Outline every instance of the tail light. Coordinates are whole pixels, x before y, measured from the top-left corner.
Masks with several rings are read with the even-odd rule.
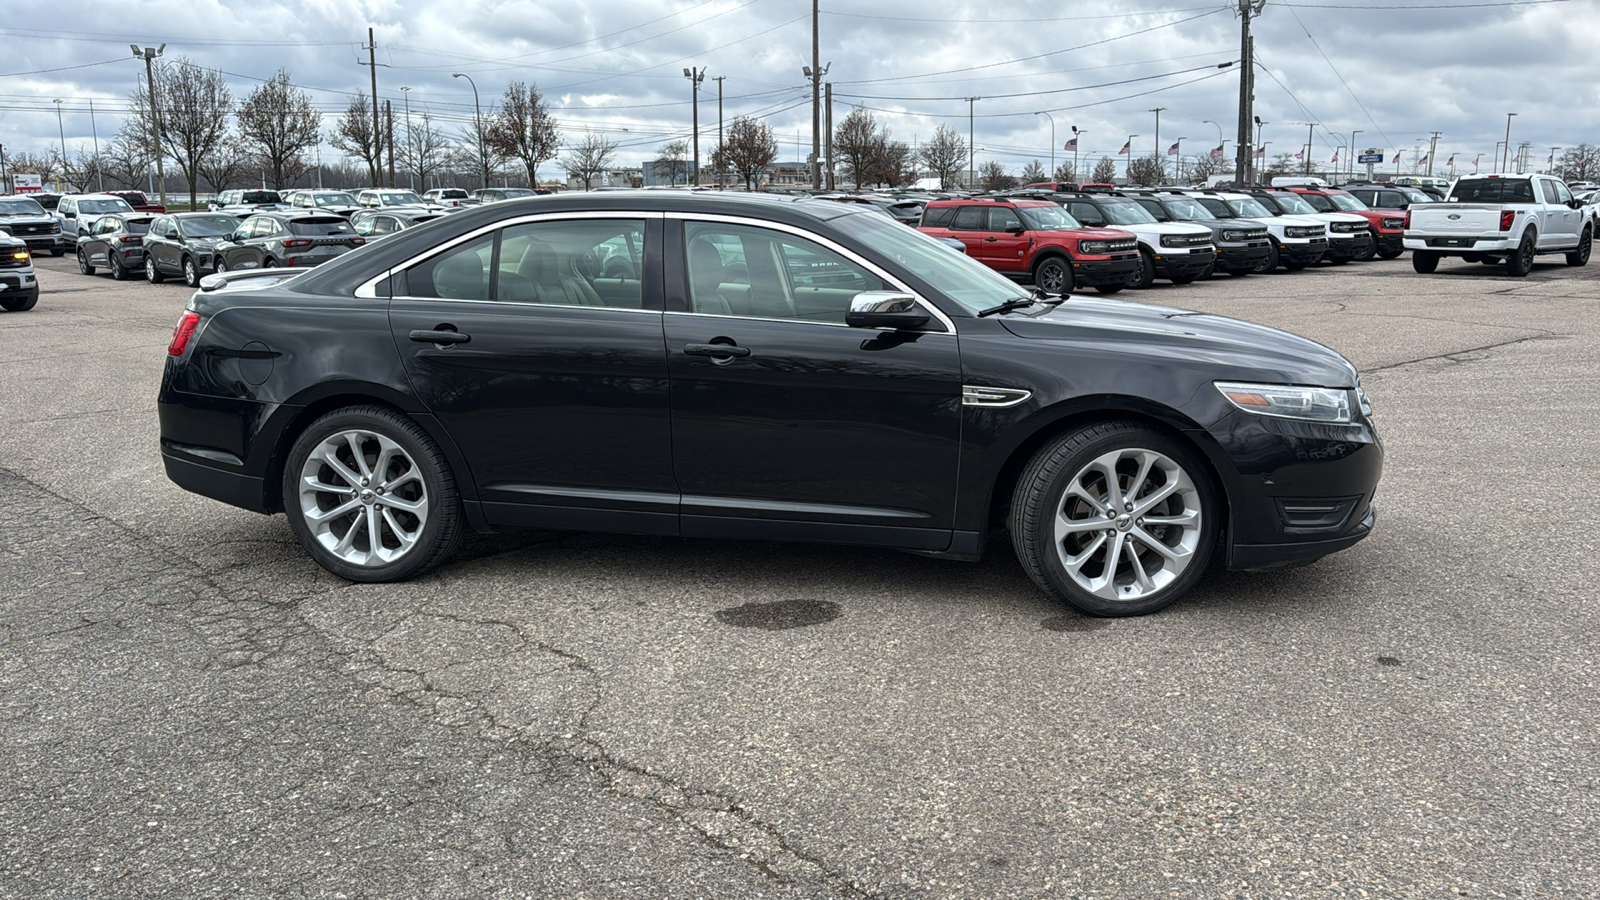
[[[119,239],[121,243],[127,244],[130,243],[137,243],[142,242],[143,238],[141,235],[124,235]]]
[[[1404,218],[1403,229],[1409,230],[1411,219],[1411,211],[1407,208]]]
[[[199,313],[192,311],[186,311],[175,326],[168,350],[169,356],[183,356],[189,342],[201,321],[201,317]]]
[[[1515,218],[1516,212],[1512,210],[1505,210],[1501,212],[1500,221],[1500,231],[1509,231]]]
[[[362,245],[366,242],[364,237],[356,236],[350,239],[350,244],[353,246],[357,246]]]
[[[310,247],[313,242],[309,239],[291,239],[284,241],[283,246],[286,248],[301,248]]]

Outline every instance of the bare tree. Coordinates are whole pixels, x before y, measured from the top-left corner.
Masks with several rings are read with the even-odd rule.
[[[164,156],[173,160],[188,184],[191,206],[195,203],[200,165],[226,138],[229,118],[233,110],[233,99],[220,72],[201,68],[183,56],[170,63],[158,63],[156,70],[156,93],[161,122],[161,148]],[[130,120],[149,121],[149,98],[144,91],[136,90],[129,95]],[[123,136],[137,135],[145,129],[143,123],[124,127]]]
[[[682,140],[668,141],[659,147],[657,159],[650,163],[655,175],[666,180],[669,185],[688,181],[688,171],[690,167],[688,142]]]
[[[77,152],[63,157],[59,152],[55,153],[54,168],[61,173],[63,179],[81,191],[92,191],[97,189],[95,183],[102,170],[102,159],[84,146],[80,146]]]
[[[1297,169],[1297,164],[1290,153],[1280,153],[1264,169],[1260,174],[1263,180],[1268,179],[1273,176],[1292,174]]]
[[[508,86],[499,106],[491,115],[485,126],[486,137],[490,148],[505,159],[518,159],[524,164],[530,184],[537,184],[537,166],[556,157],[561,143],[559,125],[550,114],[542,96],[535,85],[517,81]]]
[[[1004,166],[997,161],[991,160],[979,167],[977,176],[985,190],[992,191],[1008,189],[1016,185],[1016,179],[1007,173]]]
[[[413,123],[400,137],[400,163],[407,171],[416,175],[419,190],[426,190],[429,186],[429,178],[436,175],[449,165],[456,156],[455,149],[447,135],[432,124],[430,115],[424,113],[419,124]],[[467,154],[472,163],[470,169],[477,169],[476,147],[467,148]]]
[[[713,154],[713,164],[721,168],[731,168],[745,181],[746,190],[752,190],[760,177],[776,158],[778,147],[771,128],[762,121],[739,115],[728,128],[724,142]]]
[[[1563,152],[1557,163],[1557,170],[1566,181],[1593,181],[1600,172],[1600,146],[1584,143]]]
[[[1195,181],[1201,182],[1214,175],[1231,174],[1233,170],[1231,162],[1225,157],[1221,156],[1213,157],[1208,153],[1195,155],[1189,166],[1189,177]]]
[[[1142,156],[1130,162],[1127,180],[1129,184],[1146,185],[1156,185],[1162,183],[1165,179],[1164,171],[1161,166],[1159,160],[1153,156]]]
[[[588,131],[582,140],[569,146],[568,153],[560,162],[561,167],[570,177],[581,181],[586,191],[591,189],[593,181],[611,165],[617,146],[600,135]]]
[[[358,157],[366,163],[368,171],[367,184],[377,186],[381,183],[382,151],[372,118],[371,100],[363,93],[359,92],[350,102],[345,112],[334,124],[334,129],[329,141],[332,146],[348,154]]]
[[[240,135],[256,147],[260,166],[271,175],[275,187],[285,188],[292,186],[310,167],[304,153],[321,142],[321,114],[312,107],[310,94],[291,84],[288,70],[280,69],[273,78],[258,87],[241,104],[237,114]]]
[[[229,136],[202,162],[199,172],[214,193],[227,189],[230,185],[240,183],[251,168],[251,161],[247,156],[236,136]]]
[[[864,173],[866,182],[873,184],[881,183],[893,186],[904,183],[913,177],[911,170],[911,149],[903,142],[889,140],[889,129],[884,128],[874,142],[867,160]]]
[[[835,158],[841,160],[843,172],[854,182],[855,188],[859,190],[866,176],[870,173],[875,155],[881,148],[882,142],[886,140],[886,133],[879,130],[875,117],[868,110],[858,107],[850,112],[834,130],[833,151]]]
[[[44,182],[59,181],[56,154],[36,154],[25,152],[17,152],[8,156],[7,161],[9,174],[38,174]]]
[[[1070,161],[1065,161],[1056,167],[1055,171],[1052,176],[1053,181],[1075,183],[1077,182],[1077,173],[1074,167],[1074,163]]]
[[[920,148],[921,163],[940,180],[942,190],[956,187],[959,175],[967,161],[967,146],[963,138],[952,129],[939,125],[932,139]]]
[[[1023,169],[1020,175],[1020,181],[1024,184],[1046,181],[1046,172],[1042,164],[1037,160],[1033,160]]]
[[[131,140],[124,133],[109,143],[102,153],[102,164],[106,179],[119,186],[144,190],[153,161],[148,154],[147,148],[139,143],[137,139]]]
[[[1092,172],[1091,178],[1094,183],[1113,183],[1115,179],[1116,164],[1113,158],[1109,156],[1103,156],[1095,166]]]

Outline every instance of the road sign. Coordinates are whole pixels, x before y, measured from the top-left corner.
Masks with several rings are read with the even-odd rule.
[[[1357,159],[1357,163],[1366,164],[1383,163],[1383,153],[1376,153],[1374,154],[1360,154]]]

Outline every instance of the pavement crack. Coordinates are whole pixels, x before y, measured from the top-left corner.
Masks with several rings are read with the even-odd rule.
[[[1476,347],[1452,351],[1368,368],[1363,371],[1363,375],[1370,375],[1422,363],[1442,360],[1457,364],[1473,361],[1465,358],[1471,354],[1480,353],[1529,342],[1558,339],[1565,336],[1552,334],[1537,335],[1502,341]]]

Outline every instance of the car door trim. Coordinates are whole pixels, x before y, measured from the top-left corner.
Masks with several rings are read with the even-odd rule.
[[[539,222],[578,219],[664,219],[662,211],[607,210],[603,211],[568,211],[530,214],[498,220],[457,236],[444,243],[435,245],[393,266],[358,286],[353,295],[361,299],[383,299],[378,292],[378,286],[395,275],[415,265],[482,235],[515,225]],[[503,303],[503,301],[455,300],[448,298],[430,298],[396,295],[393,299],[442,300],[449,302],[474,302]],[[658,310],[627,310],[635,312],[647,312],[659,315]],[[522,305],[557,306],[554,304],[524,304]],[[612,307],[574,307],[589,309],[608,308]]]
[[[946,327],[946,332],[897,329],[908,333],[957,335],[955,322],[933,303],[907,284],[867,258],[821,234],[798,226],[762,219],[722,214],[706,214],[678,211],[668,211],[662,214],[668,220],[724,223],[787,233],[824,246],[865,268],[896,287],[900,291],[911,295],[938,320]],[[746,316],[720,316],[726,318],[751,319],[836,325],[840,327],[852,327],[841,323],[819,323],[801,319]],[[668,310],[669,314],[696,315],[718,315],[683,311]]]

